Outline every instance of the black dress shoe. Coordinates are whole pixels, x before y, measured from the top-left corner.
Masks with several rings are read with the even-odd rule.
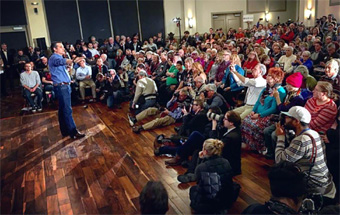
[[[72,138],[70,139],[76,139],[85,137],[85,134],[81,133],[77,131],[77,133],[73,135],[69,136]]]

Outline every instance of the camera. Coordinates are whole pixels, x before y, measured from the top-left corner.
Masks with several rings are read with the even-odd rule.
[[[179,97],[179,92],[177,92],[172,95],[177,98]]]
[[[285,115],[283,114],[278,114],[280,115],[274,114],[273,114],[270,119],[270,120],[274,122],[278,122],[282,125],[286,124],[285,123]]]
[[[225,116],[217,114],[212,112],[208,112],[207,114],[207,118],[213,120],[219,121],[223,120],[223,117]]]
[[[185,108],[187,112],[189,112],[191,107],[191,104],[187,102],[184,102],[181,104],[180,105],[181,108]]]

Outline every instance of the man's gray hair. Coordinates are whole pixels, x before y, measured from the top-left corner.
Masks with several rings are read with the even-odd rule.
[[[337,75],[339,72],[340,63],[340,59],[333,59],[329,60],[326,64],[326,67],[330,65],[331,65],[332,70],[334,67]]]
[[[266,74],[267,70],[266,66],[263,64],[258,64],[261,71],[261,74],[262,76]]]
[[[215,84],[208,84],[207,86],[206,84],[206,88],[208,91],[212,91],[216,92],[217,90],[217,88]]]
[[[147,77],[147,72],[144,70],[140,70],[139,75],[139,76],[146,77]]]
[[[294,48],[292,46],[288,46],[287,48],[286,46],[286,49],[290,49],[293,53]]]

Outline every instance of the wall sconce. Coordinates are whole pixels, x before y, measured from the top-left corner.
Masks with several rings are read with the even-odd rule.
[[[38,14],[38,8],[36,7],[40,4],[37,2],[32,2],[31,5],[35,6],[33,10],[34,10],[34,13]]]
[[[176,22],[176,24],[179,29],[179,38],[181,38],[181,18],[177,17],[175,18],[172,19],[172,20],[175,24]]]
[[[310,20],[312,15],[312,9],[310,8],[309,10],[309,8],[305,10],[305,15],[308,20]]]
[[[266,11],[265,14],[265,21],[268,22],[270,18],[270,15],[268,11]]]
[[[188,22],[189,28],[193,28],[194,22],[193,18],[188,18]]]

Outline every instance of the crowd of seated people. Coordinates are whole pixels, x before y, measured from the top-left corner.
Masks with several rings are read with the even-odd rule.
[[[172,154],[173,158],[164,162],[168,165],[183,165],[189,169],[185,174],[179,175],[178,180],[184,183],[194,181],[201,183],[203,177],[212,179],[217,173],[223,185],[214,193],[201,193],[205,188],[191,190],[192,206],[200,214],[214,209],[223,210],[228,208],[211,207],[198,204],[202,198],[215,203],[223,199],[233,199],[232,196],[222,196],[223,189],[232,190],[232,176],[242,174],[241,161],[241,147],[263,155],[278,162],[284,160],[277,153],[283,154],[277,147],[287,147],[291,154],[303,149],[305,157],[287,156],[285,160],[301,165],[312,156],[310,145],[313,141],[317,142],[317,156],[322,155],[322,162],[328,161],[322,170],[329,183],[333,179],[335,185],[332,189],[339,191],[339,124],[340,63],[339,56],[340,28],[332,14],[318,20],[315,26],[307,27],[300,23],[291,22],[263,25],[260,20],[250,29],[231,29],[225,34],[222,29],[209,29],[209,33],[191,35],[187,30],[182,38],[176,39],[173,33],[169,33],[166,39],[160,33],[141,42],[138,34],[131,36],[117,36],[98,41],[93,35],[88,42],[80,40],[73,44],[65,43],[66,53],[64,57],[73,60],[73,64],[68,65],[68,72],[72,80],[72,101],[85,103],[89,96],[91,102],[102,102],[111,108],[120,107],[121,101],[130,101],[128,120],[134,133],[182,122],[180,127],[175,127],[175,134],[170,138],[157,139],[154,145],[155,155]],[[37,70],[42,78],[43,91],[53,91],[47,64],[48,56],[41,53],[40,49],[31,49],[27,56],[19,49],[13,65],[21,74],[21,80],[24,94],[36,111],[42,109],[41,103],[33,104],[28,93],[35,93],[41,97],[41,84],[32,70]],[[155,119],[142,125],[136,125],[145,117],[157,115]],[[334,193],[320,189],[318,194],[325,195],[330,199],[335,199]],[[313,131],[311,137],[297,132],[301,127]],[[304,142],[304,148],[295,149],[296,141]],[[282,117],[282,112],[287,113],[292,110],[297,112],[289,115],[289,119]],[[282,141],[282,136],[286,136],[283,145],[277,141]],[[86,88],[92,89],[90,94],[86,95]],[[214,186],[201,184],[198,186]],[[301,169],[307,174],[306,168]]]

